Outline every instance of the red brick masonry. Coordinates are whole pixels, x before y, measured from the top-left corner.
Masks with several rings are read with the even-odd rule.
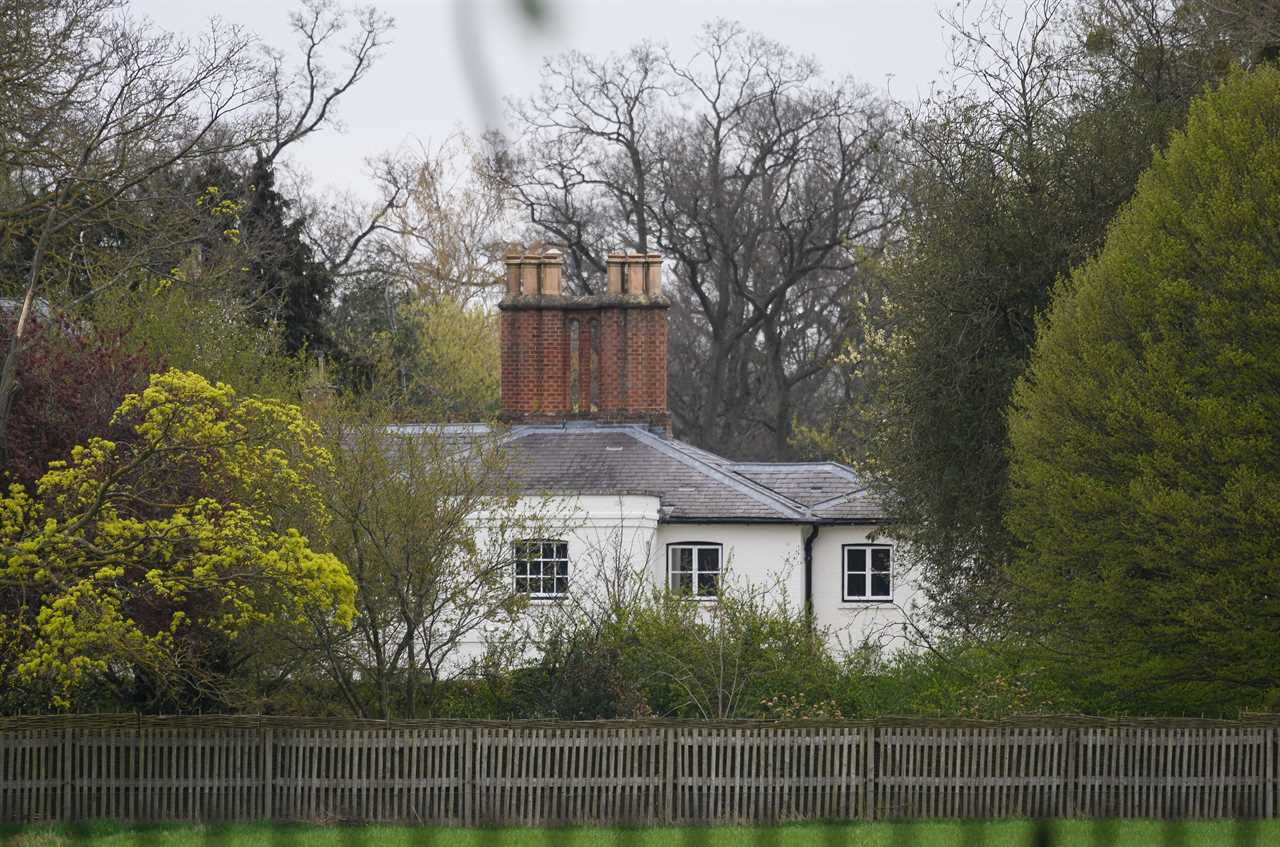
[[[670,306],[657,281],[661,258],[652,255],[610,256],[610,265],[631,259],[630,265],[644,263],[646,273],[631,273],[637,293],[612,292],[594,296],[566,296],[560,293],[559,253],[508,257],[508,291],[501,304],[501,405],[504,418],[514,422],[540,422],[585,419],[616,422],[639,422],[669,428],[667,397],[667,340],[666,311]],[[571,336],[576,328],[577,338],[575,363]]]

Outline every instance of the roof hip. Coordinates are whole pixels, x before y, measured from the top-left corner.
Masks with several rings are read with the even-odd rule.
[[[739,476],[721,470],[673,446],[670,442],[636,426],[630,433],[632,437],[697,470],[712,478],[737,490],[792,519],[804,522],[811,522],[817,519],[809,510],[800,504],[759,484]]]

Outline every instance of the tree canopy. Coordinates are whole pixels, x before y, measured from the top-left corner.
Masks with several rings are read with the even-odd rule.
[[[895,534],[912,543],[939,623],[972,631],[997,631],[1008,590],[1002,570],[1020,545],[1005,527],[1008,492],[1008,438],[1006,416],[1013,385],[1025,368],[1036,336],[1036,315],[1046,307],[1055,281],[1100,248],[1112,216],[1129,199],[1152,154],[1183,121],[1190,99],[1230,69],[1236,47],[1246,54],[1259,41],[1244,17],[1230,13],[1231,3],[1149,0],[1035,0],[1026,4],[969,2],[958,4],[950,20],[956,44],[950,75],[907,117],[903,149],[907,156],[902,233],[884,262],[886,317],[878,326],[884,340],[847,357],[847,368],[869,384],[871,399],[826,424],[842,432],[849,456],[879,489],[896,521]]]
[[[670,270],[664,290],[672,299],[669,368],[670,407],[677,436],[730,455],[779,459],[792,455],[795,422],[812,424],[847,388],[831,364],[846,342],[860,345],[858,315],[876,296],[875,258],[891,231],[895,213],[893,124],[886,102],[849,80],[826,81],[814,61],[731,21],[716,21],[702,28],[692,57],[679,59],[661,45],[645,42],[608,59],[569,52],[546,64],[537,96],[515,106],[516,141],[496,151],[495,177],[512,192],[536,236],[565,245],[567,285],[583,294],[602,290],[607,251],[623,248],[664,252]]]
[[[1177,134],[1139,182],[1134,198],[1114,220],[1102,251],[1058,286],[1010,414],[1012,492],[1009,525],[1028,548],[1012,571],[1019,621],[1031,635],[1056,651],[1087,680],[1127,707],[1229,710],[1280,691],[1280,569],[1280,393],[1280,115],[1280,68],[1264,67],[1233,77],[1192,106],[1186,130]]]
[[[220,685],[254,653],[252,634],[270,626],[275,639],[319,616],[340,627],[351,624],[355,587],[344,565],[331,554],[314,550],[294,526],[325,524],[324,506],[312,478],[331,464],[330,454],[318,444],[318,430],[296,407],[273,400],[238,396],[233,389],[187,372],[173,371],[153,376],[144,391],[126,396],[111,422],[128,431],[116,441],[96,436],[74,449],[69,461],[54,461],[32,491],[16,483],[0,501],[0,630],[5,633],[0,671],[49,694],[56,705],[75,706],[93,684],[115,689],[117,696],[140,705],[222,702]]]

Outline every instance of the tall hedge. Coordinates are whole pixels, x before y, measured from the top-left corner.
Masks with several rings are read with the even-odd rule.
[[[1135,196],[1113,221],[1102,252],[1059,284],[1039,331],[1029,370],[1015,390],[1010,417],[1012,483],[1009,526],[1030,550],[1012,569],[1020,623],[1095,699],[1116,709],[1222,713],[1274,700],[1280,688],[1280,68],[1238,73],[1193,104],[1187,123],[1140,181]]]

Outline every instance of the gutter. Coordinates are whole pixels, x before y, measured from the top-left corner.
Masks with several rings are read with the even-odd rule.
[[[815,628],[813,601],[813,545],[820,531],[820,524],[814,523],[809,525],[809,531],[804,537],[804,611],[811,633]]]

